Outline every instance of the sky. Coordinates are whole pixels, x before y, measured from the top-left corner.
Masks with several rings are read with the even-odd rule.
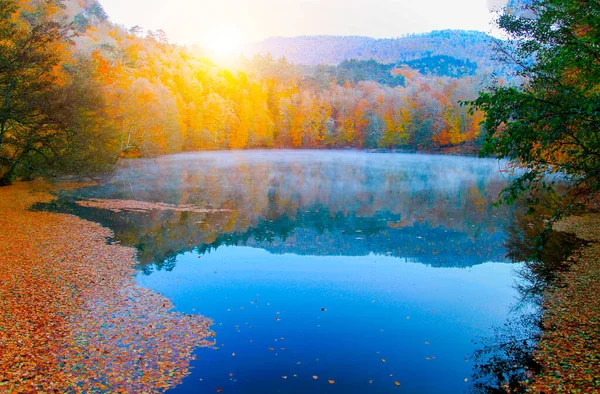
[[[477,30],[494,34],[491,22],[493,15],[490,10],[504,5],[507,0],[210,0],[99,0],[113,22],[128,27],[138,25],[147,30],[165,30],[170,41],[183,45],[206,44],[217,40],[221,46],[248,43],[275,36],[320,35],[355,35],[382,38],[398,37],[406,34],[428,32],[433,30],[452,29]]]

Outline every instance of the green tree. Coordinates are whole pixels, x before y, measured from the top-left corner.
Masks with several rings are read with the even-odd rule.
[[[72,51],[73,25],[60,22],[63,6],[60,1],[35,0],[31,1],[0,0],[0,185],[9,184],[18,175],[26,179],[40,174],[50,176],[68,174],[97,178],[112,171],[116,162],[115,141],[113,130],[108,123],[103,101],[102,88],[95,78],[95,70],[90,60],[83,56],[76,56]]]
[[[9,184],[19,167],[28,166],[31,156],[47,157],[47,153],[40,149],[44,143],[53,133],[52,127],[48,124],[44,106],[60,78],[56,70],[61,60],[63,46],[68,42],[68,29],[44,15],[49,12],[43,4],[31,11],[22,12],[17,1],[12,0],[0,0],[0,184]]]
[[[576,201],[596,195],[600,189],[600,3],[596,1],[578,0],[533,0],[518,10],[510,10],[498,18],[498,25],[510,36],[507,41],[500,43],[498,52],[502,60],[510,65],[523,82],[519,85],[495,86],[489,88],[469,104],[485,112],[484,127],[486,131],[481,156],[491,155],[510,160],[522,169],[519,175],[503,193],[502,200],[510,203],[526,191],[551,188],[557,179],[566,178],[572,198]],[[556,218],[568,212],[562,210],[557,213]]]

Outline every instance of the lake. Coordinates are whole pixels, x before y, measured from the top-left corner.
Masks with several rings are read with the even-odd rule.
[[[517,297],[515,267],[506,257],[505,241],[511,225],[512,208],[491,206],[498,194],[508,182],[497,161],[464,157],[345,151],[238,151],[181,154],[146,160],[127,161],[114,180],[105,185],[69,191],[60,196],[53,209],[73,213],[111,228],[118,242],[136,247],[139,255],[139,283],[170,298],[180,312],[203,315],[214,320],[216,347],[197,349],[192,372],[172,393],[269,393],[462,393],[472,388],[472,354],[478,346],[473,342],[492,334],[494,328],[509,319]],[[75,205],[76,200],[93,198],[133,200],[203,207],[207,212],[105,210]]]

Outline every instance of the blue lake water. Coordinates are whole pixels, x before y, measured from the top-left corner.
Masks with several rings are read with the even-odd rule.
[[[505,240],[510,229],[512,213],[509,208],[491,208],[491,203],[507,182],[496,161],[458,157],[330,151],[254,151],[195,153],[129,162],[110,184],[70,192],[65,201],[81,198],[111,198],[193,205],[226,211],[207,213],[161,211],[141,212],[115,212],[66,205],[62,208],[112,228],[119,242],[139,248],[139,283],[169,297],[180,312],[201,314],[214,320],[216,347],[197,349],[192,372],[172,393],[214,393],[220,388],[223,393],[461,393],[471,388],[473,362],[468,358],[478,346],[472,342],[488,335],[508,318],[517,293],[513,286],[515,265],[506,260]]]

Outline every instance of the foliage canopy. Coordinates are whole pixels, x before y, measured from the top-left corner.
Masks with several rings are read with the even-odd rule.
[[[600,192],[600,2],[585,0],[534,0],[514,11],[509,10],[498,18],[498,25],[510,36],[507,41],[498,45],[501,60],[512,65],[517,75],[524,79],[521,85],[503,86],[499,84],[482,93],[470,105],[481,110],[487,115],[483,123],[486,133],[481,156],[492,155],[515,162],[523,171],[503,193],[504,201],[511,202],[526,190],[551,188],[557,179],[566,178],[570,182],[569,195],[576,200],[588,199]],[[564,214],[568,206],[558,214]]]
[[[60,18],[63,6],[61,1],[30,1],[0,0],[0,185],[10,183],[17,173],[27,178],[37,174],[55,174],[64,173],[90,176],[106,172],[115,164],[108,151],[109,135],[97,126],[103,122],[102,99],[92,77],[93,69],[86,65],[86,60],[77,58],[72,51],[73,30],[71,25]]]
[[[143,32],[139,26],[128,30],[112,23],[97,0],[0,0],[0,183],[10,183],[11,179],[69,174],[96,179],[114,169],[119,158],[145,157],[187,151],[222,149],[283,148],[352,148],[474,152],[480,145],[480,110],[469,113],[457,101],[475,98],[489,68],[452,57],[434,55],[461,51],[484,45],[486,34],[439,32],[406,39],[414,44],[401,44],[389,53],[401,51],[404,59],[421,59],[411,66],[405,62],[384,64],[374,60],[346,60],[335,66],[303,66],[265,55],[243,60],[233,69],[225,69],[212,62],[201,48],[189,49],[168,43],[164,32]],[[422,46],[430,42],[446,42],[446,47],[424,54]],[[308,54],[316,50],[312,45],[301,50]],[[348,40],[337,38],[352,50]]]

